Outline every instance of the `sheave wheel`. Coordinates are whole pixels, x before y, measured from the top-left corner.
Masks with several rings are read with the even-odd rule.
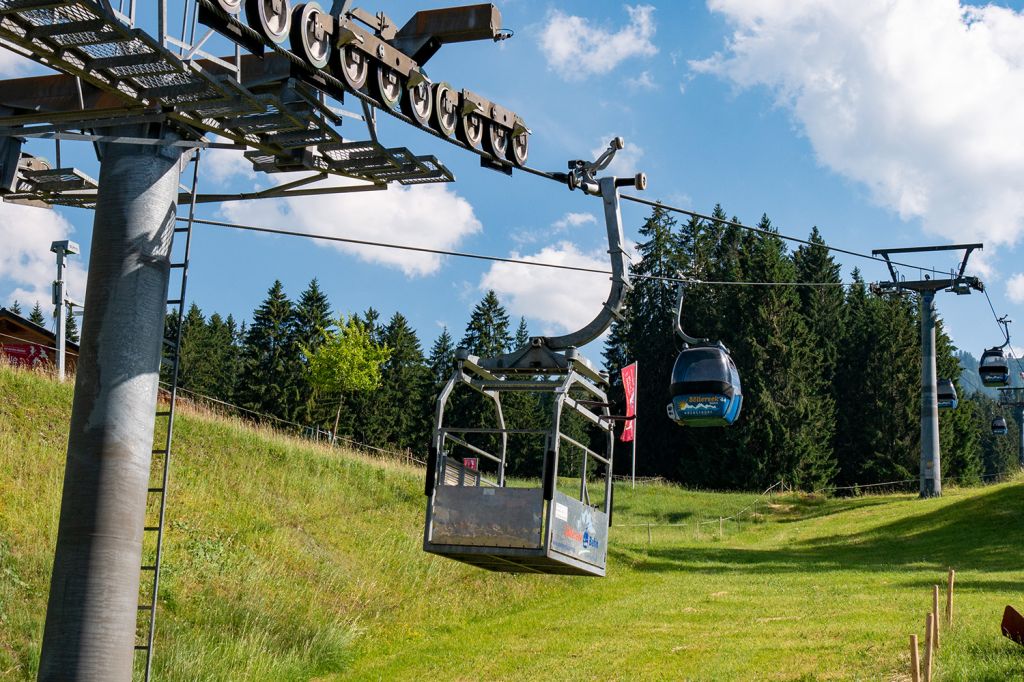
[[[247,23],[274,44],[282,44],[288,38],[291,21],[290,5],[289,0],[245,0]]]
[[[423,80],[418,85],[406,87],[401,102],[402,112],[414,120],[422,127],[429,127],[434,104],[432,87],[429,81]]]
[[[478,150],[482,148],[485,130],[485,122],[482,116],[474,112],[461,114],[458,118],[458,125],[456,131],[456,135],[458,139],[473,149]]]
[[[235,15],[240,13],[242,8],[242,0],[216,0],[216,4],[221,10],[230,15]]]
[[[363,91],[367,81],[369,66],[367,56],[351,45],[346,45],[338,51],[334,71],[352,91]]]
[[[430,126],[446,137],[450,137],[455,133],[458,121],[457,104],[457,95],[447,83],[440,83],[434,87],[434,103]]]
[[[508,148],[511,131],[507,128],[494,121],[487,121],[487,130],[485,150],[496,159],[503,161],[508,160]]]
[[[374,96],[385,108],[390,109],[397,107],[402,98],[403,84],[402,79],[396,70],[377,62],[375,66],[375,76],[372,83]]]
[[[524,131],[518,135],[511,137],[510,143],[511,153],[511,161],[518,166],[523,166],[526,164],[528,155],[528,141],[529,133]]]
[[[290,37],[292,51],[300,56],[315,69],[322,69],[327,66],[331,51],[329,37],[324,31],[317,18],[324,16],[321,7],[315,2],[310,2],[297,5],[293,10]]]

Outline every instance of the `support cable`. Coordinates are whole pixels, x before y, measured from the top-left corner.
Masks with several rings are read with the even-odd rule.
[[[605,275],[612,275],[611,270],[542,262],[518,258],[502,257],[482,254],[358,239],[260,226],[242,224],[195,218],[194,223],[210,226],[286,236],[302,237],[312,239],[358,245],[480,260]],[[755,282],[709,281],[666,276],[632,274],[633,278],[667,282],[728,286],[803,287],[847,287],[856,286],[859,282]],[[186,221],[186,218],[179,217],[178,221]]]

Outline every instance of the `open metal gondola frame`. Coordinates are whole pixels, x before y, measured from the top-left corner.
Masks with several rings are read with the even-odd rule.
[[[596,318],[579,330],[559,337],[533,337],[525,348],[494,358],[480,358],[461,348],[456,351],[454,372],[437,399],[435,430],[427,468],[425,492],[428,497],[423,550],[494,571],[605,576],[608,534],[612,513],[612,477],[615,417],[610,410],[608,377],[595,369],[576,349],[601,336],[620,313],[630,287],[619,206],[618,187],[631,186],[644,190],[647,179],[642,173],[633,178],[595,177],[625,144],[617,137],[595,162],[571,161],[566,179],[570,188],[603,198],[612,271],[610,295]],[[505,478],[509,434],[526,434],[544,438],[545,454],[540,487],[509,487]],[[525,392],[551,397],[548,429],[507,429],[501,405],[502,393]],[[494,426],[473,428],[446,423],[447,409],[455,389],[463,385],[494,404]],[[558,491],[559,460],[566,445],[582,453],[578,498]],[[600,452],[562,431],[566,410],[576,413],[600,431]],[[597,505],[591,503],[587,467],[595,462],[602,467],[603,500]],[[491,479],[468,467],[454,455],[458,451],[492,463],[498,473]],[[470,442],[469,435],[490,435],[498,445],[493,452]]]

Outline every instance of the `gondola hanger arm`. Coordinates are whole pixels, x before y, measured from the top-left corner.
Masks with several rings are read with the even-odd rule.
[[[689,283],[699,283],[701,280],[691,279],[687,278],[682,272],[677,273],[680,280],[677,286],[676,311],[674,326],[676,334],[680,337],[687,346],[692,345],[700,345],[708,343],[710,339],[691,337],[683,330],[681,322],[683,302],[685,291],[685,286]]]

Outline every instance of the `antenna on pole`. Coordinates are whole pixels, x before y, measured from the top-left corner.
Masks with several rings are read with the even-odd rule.
[[[64,382],[66,370],[67,314],[76,304],[68,295],[64,274],[64,270],[67,264],[67,256],[79,254],[80,250],[78,243],[66,240],[52,242],[50,250],[56,254],[57,275],[52,287],[52,302],[54,306],[54,315],[56,322],[56,339],[57,375],[59,381]]]

